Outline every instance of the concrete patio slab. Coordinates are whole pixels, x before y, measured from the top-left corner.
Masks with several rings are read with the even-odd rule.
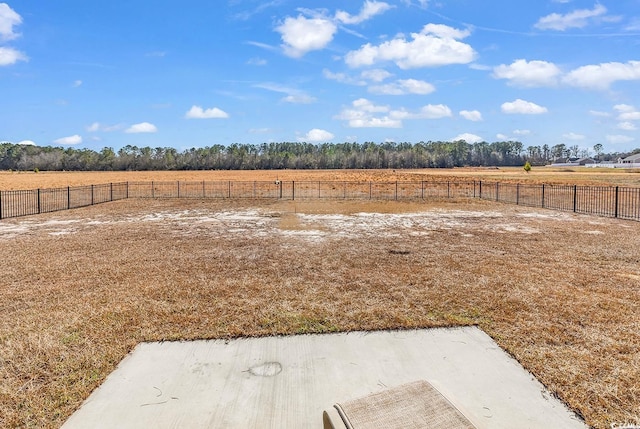
[[[416,380],[425,379],[435,386],[479,428],[586,429],[586,425],[560,402],[480,329],[468,328],[368,332],[185,342],[146,343],[138,345],[106,380],[64,424],[63,429],[90,428],[322,428],[322,410],[329,409],[336,403]]]

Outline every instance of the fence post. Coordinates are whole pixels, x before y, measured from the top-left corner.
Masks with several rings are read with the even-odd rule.
[[[91,188],[91,205],[94,205],[94,200],[95,202],[94,195],[94,186],[92,183]]]
[[[231,196],[231,181],[229,181],[228,184],[228,197],[230,200]]]
[[[151,190],[152,198],[155,198],[155,190],[154,181],[152,181],[151,184]]]
[[[70,209],[71,207],[70,187],[71,186],[68,186],[67,189],[67,209]]]
[[[318,181],[318,197],[320,200],[321,196],[321,188],[320,181]]]
[[[178,179],[177,184],[177,197],[180,198],[180,182]]]
[[[499,201],[499,182],[496,182],[496,201]]]
[[[129,181],[127,181],[126,184],[126,199],[129,199]]]
[[[521,184],[517,183],[516,186],[516,205],[519,205],[519,185]]]
[[[346,199],[346,181],[344,181],[343,184],[343,199]]]
[[[447,198],[450,198],[450,183],[448,180],[447,185]]]
[[[206,197],[205,182],[203,179],[202,186],[202,198],[205,198]]]
[[[113,201],[113,184],[111,181],[110,186],[110,201]]]
[[[295,200],[295,181],[292,181],[292,200]]]
[[[473,184],[473,197],[475,200],[476,196],[476,182],[474,179]]]
[[[37,193],[37,204],[38,214],[42,213],[41,212],[41,192],[40,188],[38,188]]]
[[[619,186],[616,186],[615,191],[615,218],[618,218],[619,214]]]
[[[370,181],[369,184],[369,198],[371,201],[372,197],[372,181]]]
[[[395,200],[399,199],[398,198],[398,181],[396,181],[395,184]]]
[[[283,197],[283,183],[281,180],[279,183],[279,198],[282,199]]]
[[[3,201],[2,197],[3,191],[0,190],[0,221],[3,217],[3,204],[2,206]]]
[[[574,185],[573,202],[573,212],[576,212],[577,210],[577,185]]]
[[[421,198],[424,199],[424,191],[425,183],[423,179],[421,182]]]
[[[545,184],[542,184],[542,188],[541,203],[541,207],[544,208],[545,208]]]
[[[479,184],[479,198],[482,199],[482,182],[480,179]]]

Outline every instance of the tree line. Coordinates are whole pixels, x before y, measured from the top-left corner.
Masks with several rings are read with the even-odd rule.
[[[140,147],[128,145],[116,151],[108,146],[99,151],[83,148],[46,147],[5,143],[0,143],[0,170],[86,171],[129,170],[194,170],[215,169],[219,170],[282,169],[330,169],[441,168],[468,166],[522,166],[526,161],[533,165],[544,165],[562,158],[588,156],[590,151],[562,144],[524,147],[520,141],[509,141],[468,143],[464,141],[430,141],[417,143],[375,142],[354,143],[356,142],[314,144],[301,142],[283,142],[277,143],[216,145],[179,151],[170,147]],[[603,154],[601,145],[594,145],[595,157],[603,161],[629,155],[624,153]]]

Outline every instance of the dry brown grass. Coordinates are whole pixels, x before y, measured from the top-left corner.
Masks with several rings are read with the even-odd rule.
[[[399,170],[305,170],[233,171],[175,171],[109,172],[14,172],[0,171],[0,190],[49,188],[132,181],[213,181],[222,180],[245,181],[261,180],[310,181],[318,180],[355,181],[415,181],[480,180],[531,183],[554,183],[586,185],[615,185],[640,187],[640,170],[598,168],[566,168],[536,167],[528,174],[520,167],[502,167],[500,168],[463,168],[441,169]]]
[[[0,256],[3,262],[0,283],[0,427],[58,427],[138,342],[147,341],[478,324],[562,400],[585,417],[588,424],[603,429],[614,423],[640,420],[640,224],[476,201],[393,202],[129,200],[69,211],[0,221]],[[303,214],[412,213],[430,219],[427,226],[401,226],[339,227],[326,217],[310,217]],[[208,219],[227,212],[230,220]],[[233,215],[250,213],[249,218],[236,220]]]

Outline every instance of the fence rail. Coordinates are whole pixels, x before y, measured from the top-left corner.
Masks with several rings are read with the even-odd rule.
[[[536,184],[525,184],[479,181],[463,181],[433,182],[429,181],[395,182],[300,181],[154,181],[150,182],[125,182],[73,187],[45,189],[0,191],[0,219],[11,218],[70,209],[130,198],[275,199],[301,200],[308,199],[415,200],[438,198],[476,198],[526,206],[640,221],[640,188],[612,186],[591,186]]]

